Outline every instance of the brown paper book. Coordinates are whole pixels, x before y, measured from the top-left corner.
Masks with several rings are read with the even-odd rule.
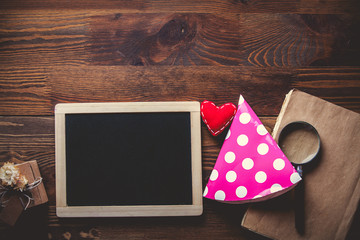
[[[305,231],[303,235],[298,234],[295,228],[294,199],[294,193],[290,192],[278,198],[258,204],[254,204],[247,210],[242,222],[242,226],[264,236],[275,239],[345,239],[355,214],[359,202],[360,192],[360,114],[351,111],[321,99],[298,90],[292,90],[287,94],[273,132],[273,136],[276,141],[282,128],[287,124],[294,121],[305,121],[313,125],[319,133],[321,140],[321,157],[316,165],[304,170],[305,194],[304,198],[305,210]]]

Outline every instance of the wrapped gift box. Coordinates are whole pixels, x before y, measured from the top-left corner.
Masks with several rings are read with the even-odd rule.
[[[1,220],[9,225],[13,226],[16,222],[19,217],[26,207],[27,198],[21,195],[24,193],[18,192],[13,193],[9,195],[8,193],[9,197],[3,200],[6,200],[5,206],[0,210],[0,220]],[[41,177],[37,162],[35,161],[30,161],[20,164],[16,165],[21,173],[28,179],[28,184],[32,183],[37,180]],[[48,199],[43,182],[41,182],[38,186],[32,189],[25,193],[29,195],[32,199],[28,207],[29,208],[48,202]]]

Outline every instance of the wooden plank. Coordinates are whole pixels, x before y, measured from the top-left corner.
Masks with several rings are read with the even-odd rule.
[[[36,151],[49,151],[49,148],[53,153],[55,145],[55,132],[54,117],[42,117],[38,116],[34,117],[28,116],[0,116],[0,153],[1,151],[0,160],[4,161],[11,160],[19,163],[24,161],[33,160],[33,158],[28,159],[26,155],[22,154],[23,151],[29,152]],[[202,146],[210,149],[219,149],[226,135],[226,131],[221,134],[217,137],[213,137],[202,122]],[[276,117],[265,117],[259,117],[270,133],[275,123]],[[207,154],[207,158],[215,160],[209,151]],[[42,155],[37,155],[33,157],[42,159]]]
[[[241,61],[240,56],[241,56],[239,32],[239,24],[236,18],[227,19],[210,14],[121,14],[117,15],[106,15],[93,17],[90,22],[91,36],[89,43],[90,49],[91,65],[134,65],[138,66],[149,65],[239,65]]]
[[[40,11],[13,13],[4,13],[0,15],[0,31],[1,35],[0,56],[0,63],[3,67],[4,65],[15,66],[43,66],[49,66],[62,64],[75,65],[85,64],[87,57],[85,50],[88,32],[87,27],[87,17],[85,13],[82,14],[50,11]]]
[[[297,69],[241,67],[209,67],[205,66],[193,67],[113,67],[101,66],[73,67],[65,66],[43,70],[39,70],[35,76],[28,74],[28,71],[15,68],[4,68],[0,80],[0,115],[53,115],[54,104],[62,102],[90,102],[165,101],[202,101],[206,99],[213,101],[217,104],[223,104],[227,102],[237,103],[239,93],[243,94],[256,113],[263,115],[277,115],[286,93],[294,87],[355,111],[360,112],[360,99],[359,95],[360,81],[360,67],[339,67],[335,68],[327,67]]]
[[[263,70],[252,68],[226,67],[154,67],[150,68],[124,67],[120,68],[116,67],[90,67],[85,69],[81,68],[77,68],[69,72],[69,69],[54,69],[48,73],[48,79],[51,87],[53,103],[59,102],[106,101],[201,101],[207,99],[212,100],[219,104],[230,102],[236,103],[241,92],[254,108],[256,112],[266,115],[276,115],[280,109],[284,95],[291,87],[291,82],[294,77],[290,71],[280,70],[282,71]],[[276,89],[273,91],[267,91],[270,89]],[[104,81],[99,79],[107,79]]]
[[[62,239],[65,233],[73,239],[82,239],[86,238],[95,239],[106,239],[110,240],[115,239],[246,239],[246,230],[239,228],[238,224],[247,206],[241,205],[227,205],[209,201],[206,201],[206,207],[204,215],[199,217],[165,218],[122,218],[100,219],[93,221],[86,219],[71,219],[61,220],[62,225],[48,229],[53,239]]]
[[[39,111],[49,111],[49,108],[51,108],[51,102],[49,98],[49,86],[47,83],[45,74],[43,69],[34,67],[20,68],[14,67],[4,68],[0,67],[0,108],[6,109],[7,108],[12,108],[17,109],[19,106],[19,104],[26,108],[29,107],[36,111],[26,111],[22,112],[20,108],[17,115],[35,114]]]
[[[349,20],[349,16],[327,15],[262,14],[239,14],[239,20],[225,18],[212,14],[120,14],[115,17],[111,15],[93,17],[90,23],[91,33],[90,48],[91,64],[98,65],[219,65],[233,66],[240,65],[271,66],[306,66],[326,63],[337,64],[340,60],[342,65],[351,65],[359,62],[357,55],[359,46],[340,47],[338,44],[344,43],[350,39],[358,39],[359,34],[355,32],[344,36],[340,33],[349,31],[358,21]]]
[[[293,85],[293,87],[313,95],[318,96],[324,99],[333,103],[354,111],[360,112],[360,72],[358,68],[331,67],[329,68],[311,68],[299,69],[297,74],[297,78]],[[322,88],[326,85],[326,91],[322,91],[320,95],[317,88]]]
[[[330,0],[325,2],[304,0],[300,1],[294,0],[278,0],[274,1],[258,0],[237,0],[231,1],[209,0],[175,0],[170,2],[162,0],[151,0],[145,1],[137,0],[129,2],[125,0],[119,1],[104,0],[99,3],[99,1],[93,0],[88,1],[80,0],[66,2],[59,0],[3,0],[0,5],[0,9],[27,9],[31,10],[38,9],[60,9],[64,10],[73,9],[118,9],[124,12],[186,12],[217,13],[221,12],[228,13],[240,13],[244,12],[259,13],[265,12],[284,13],[343,13],[349,11],[353,11],[358,6],[356,0]]]
[[[226,15],[202,13],[131,13],[125,14],[100,11],[62,11],[41,10],[0,14],[0,31],[1,35],[0,62],[2,66],[29,66],[29,64],[44,67],[62,65],[172,65],[189,66],[193,65],[228,66],[249,65],[262,66],[359,65],[360,39],[359,27],[360,23],[359,16],[350,14],[336,15],[263,14],[254,14],[242,13],[237,15],[231,14]]]
[[[259,66],[282,66],[294,67],[303,66],[329,66],[333,65],[346,66],[358,66],[360,62],[358,57],[360,45],[352,42],[356,39],[360,39],[360,34],[355,25],[360,24],[359,17],[348,15],[315,15],[303,14],[299,15],[289,14],[246,14],[239,15],[240,21],[241,46],[244,52],[242,56],[248,59],[243,64]]]
[[[35,117],[37,118],[29,117],[4,117],[0,116],[0,147],[1,151],[7,151],[20,150],[24,151],[46,149],[54,149],[54,117]],[[19,160],[23,160],[23,158],[16,155],[12,156],[12,157]]]
[[[304,0],[299,1],[293,0],[277,0],[273,1],[259,0],[236,0],[232,1],[210,0],[211,1],[201,0],[194,1],[188,0],[184,1],[180,0],[172,1],[171,2],[163,0],[153,0],[149,2],[149,8],[158,11],[167,12],[176,10],[178,12],[182,11],[187,12],[209,12],[213,13],[220,12],[241,13],[245,12],[252,13],[269,13],[267,12],[276,13],[320,13],[324,14],[333,13],[342,13],[355,10],[358,4],[355,0],[330,0],[323,2]]]

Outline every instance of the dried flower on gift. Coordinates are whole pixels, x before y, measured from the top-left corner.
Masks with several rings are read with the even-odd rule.
[[[14,165],[14,163],[6,162],[0,169],[0,175],[1,185],[6,187],[10,187],[14,189],[14,190],[23,191],[26,187],[28,183],[28,181],[25,176],[21,174],[17,166]]]

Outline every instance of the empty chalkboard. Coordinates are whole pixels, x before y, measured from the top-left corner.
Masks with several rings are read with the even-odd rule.
[[[102,216],[163,216],[198,215],[202,213],[201,188],[201,163],[199,102],[165,102],[163,103],[99,103],[77,104],[58,104],[55,109],[56,125],[56,183],[57,215],[63,217]]]
[[[106,113],[102,114],[66,114],[66,163],[67,205],[74,206],[133,205],[161,205],[192,204],[191,156],[190,113],[127,113],[121,114]]]

